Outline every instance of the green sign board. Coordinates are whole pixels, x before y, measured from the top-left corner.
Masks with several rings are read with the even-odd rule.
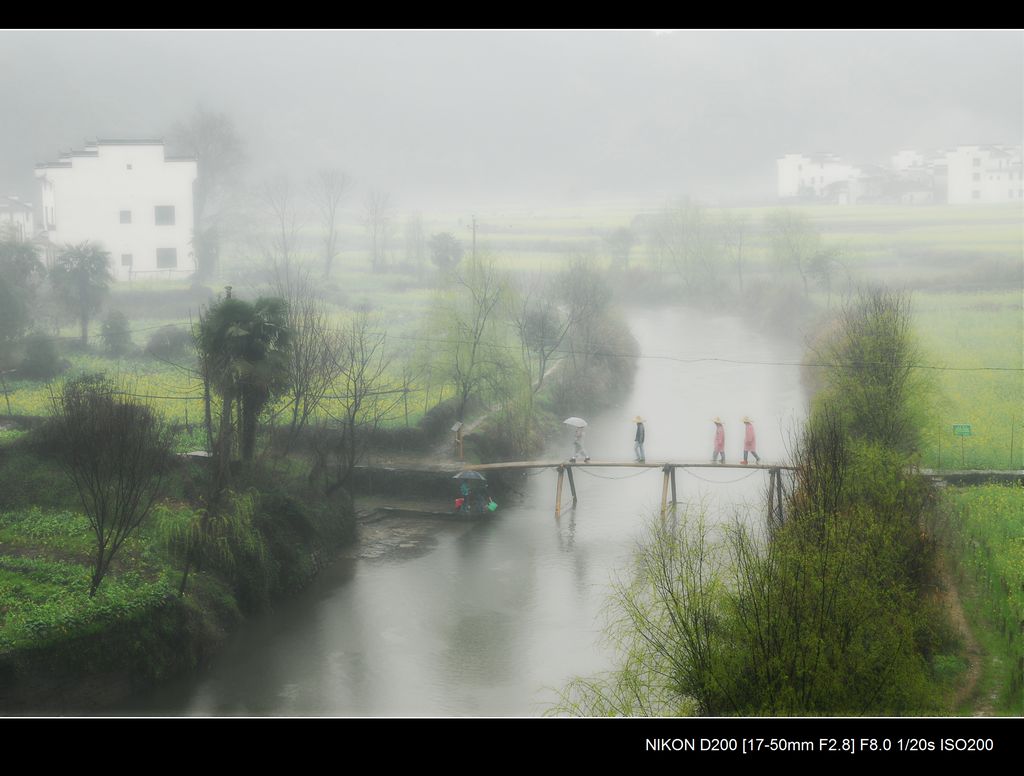
[[[971,424],[953,424],[953,431],[954,435],[964,437],[971,436]]]

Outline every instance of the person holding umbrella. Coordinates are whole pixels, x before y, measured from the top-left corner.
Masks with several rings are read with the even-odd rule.
[[[586,421],[580,418],[574,416],[566,419],[563,423],[575,428],[574,445],[574,452],[572,456],[569,460],[571,463],[575,463],[579,457],[583,457],[584,462],[589,462],[590,458],[583,446],[583,442],[584,430],[587,425]]]
[[[716,426],[714,442],[713,462],[717,462],[720,456],[721,463],[724,464],[724,427],[720,418],[716,416],[713,420]]]
[[[644,445],[645,439],[645,430],[644,421],[642,417],[638,415],[633,419],[636,424],[635,442],[634,447],[636,457],[634,461],[644,463],[645,461]]]
[[[483,512],[489,500],[486,493],[487,489],[486,478],[479,472],[468,470],[457,473],[453,478],[459,480],[460,497],[455,500],[456,511],[467,513],[473,513],[474,502],[478,512]]]
[[[743,421],[745,425],[744,450],[742,462],[745,466],[748,462],[748,453],[754,455],[755,462],[759,464],[760,459],[756,450],[756,437],[750,416],[744,416]]]

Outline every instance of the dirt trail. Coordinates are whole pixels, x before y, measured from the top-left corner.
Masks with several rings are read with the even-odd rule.
[[[972,716],[994,716],[993,697],[977,697],[979,690],[978,686],[986,654],[977,640],[966,618],[957,586],[946,559],[942,557],[938,565],[941,582],[941,589],[938,594],[940,600],[949,614],[952,622],[964,641],[964,653],[968,663],[968,667],[954,696],[953,709],[958,709],[968,703],[972,705]]]

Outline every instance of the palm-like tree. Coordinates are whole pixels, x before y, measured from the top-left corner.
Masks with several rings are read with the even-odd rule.
[[[88,344],[88,332],[89,320],[100,308],[108,292],[108,287],[112,279],[109,267],[109,254],[96,243],[84,242],[75,245],[67,245],[54,264],[50,272],[50,279],[57,297],[78,316],[81,326],[81,338],[83,346]]]
[[[241,429],[241,452],[243,460],[251,460],[254,454],[258,416],[270,399],[285,387],[287,379],[287,351],[290,344],[285,300],[274,297],[262,297],[253,303],[228,296],[211,306],[200,320],[198,346],[212,387],[221,397],[222,405],[220,429],[217,445],[217,452],[223,468],[231,452],[232,413],[237,406]]]

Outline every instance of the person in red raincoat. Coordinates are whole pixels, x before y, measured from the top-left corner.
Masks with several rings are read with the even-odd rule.
[[[714,445],[713,462],[717,462],[719,458],[724,465],[724,442],[725,438],[723,425],[720,417],[716,417],[713,421],[716,426],[714,441]]]
[[[755,462],[759,463],[760,459],[756,451],[756,434],[751,420],[749,416],[745,416],[742,421],[745,425],[744,450],[742,464],[748,464],[748,454],[752,454],[755,458]]]

